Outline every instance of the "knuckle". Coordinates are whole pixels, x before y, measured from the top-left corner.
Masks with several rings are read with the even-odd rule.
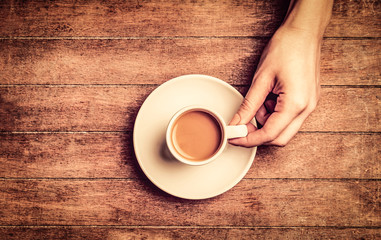
[[[241,105],[241,109],[244,111],[251,111],[249,110],[253,109],[254,105],[249,99],[245,97]]]
[[[319,93],[316,93],[318,94],[314,97],[310,98],[310,99],[307,106],[306,110],[309,114],[313,112],[316,108],[318,104],[319,98]]]
[[[288,105],[289,109],[297,114],[299,114],[307,110],[313,110],[316,106],[317,103],[309,96],[305,94],[304,94],[297,96],[293,96],[289,98]]]
[[[273,146],[274,145],[280,147],[285,147],[288,143],[288,141],[280,139],[277,139],[271,142]]]
[[[312,113],[316,108],[318,103],[317,99],[314,99],[310,101],[306,109],[308,112],[308,113]]]
[[[293,106],[293,109],[297,112],[299,113],[303,111],[307,108],[308,104],[308,100],[307,102],[306,98],[302,97],[297,97],[299,98],[294,97],[296,98],[293,98],[291,102]]]
[[[276,139],[271,142],[271,145],[274,145],[280,147],[285,147],[291,140],[295,134],[286,133],[282,132],[284,133],[282,134],[276,138]]]
[[[247,121],[249,121],[248,118],[253,115],[254,108],[254,104],[249,100],[250,99],[244,98],[243,102],[242,102],[240,107],[238,111],[237,112],[237,116],[239,119],[239,123],[243,123]]]
[[[264,142],[268,142],[266,143],[273,142],[278,136],[278,134],[272,131],[270,131],[266,128],[262,128],[263,133],[264,137]]]

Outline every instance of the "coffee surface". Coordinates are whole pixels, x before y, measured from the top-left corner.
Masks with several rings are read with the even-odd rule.
[[[208,113],[197,110],[190,111],[183,114],[178,118],[174,124],[172,132],[172,142],[177,152],[186,159],[196,161],[202,161],[214,155],[218,150],[221,144],[221,129],[219,124],[215,118]]]

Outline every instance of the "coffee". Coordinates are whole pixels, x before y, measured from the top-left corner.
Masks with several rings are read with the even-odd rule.
[[[188,111],[179,116],[175,122],[172,129],[171,136],[172,143],[177,153],[188,160],[197,161],[202,161],[211,157],[218,151],[222,143],[222,139],[223,139],[221,127],[218,121],[210,114],[204,111],[198,110],[197,109]]]

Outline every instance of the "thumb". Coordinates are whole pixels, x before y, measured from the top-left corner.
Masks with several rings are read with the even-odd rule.
[[[253,82],[244,99],[240,107],[237,112],[233,117],[230,123],[230,125],[246,124],[250,122],[254,117],[258,110],[264,102],[267,96],[271,91],[271,84],[273,79],[272,75],[263,73],[261,73],[254,75]]]

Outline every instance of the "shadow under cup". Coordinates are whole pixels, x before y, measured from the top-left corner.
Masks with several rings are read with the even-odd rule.
[[[192,165],[201,165],[210,162],[217,157],[224,147],[226,143],[224,133],[224,124],[216,114],[206,109],[189,107],[179,111],[171,120],[167,132],[167,144],[170,151],[175,158],[184,163]]]

